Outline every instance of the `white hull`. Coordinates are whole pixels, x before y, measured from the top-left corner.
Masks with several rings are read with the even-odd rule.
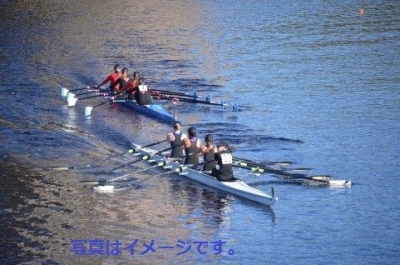
[[[222,182],[218,180],[214,177],[196,170],[189,168],[184,168],[181,173],[175,173],[213,188],[243,198],[262,204],[270,206],[274,205],[278,199],[275,197],[265,193],[248,185],[244,181],[239,180],[232,182]],[[163,170],[170,171],[175,168],[179,168],[183,166],[177,162],[170,162]],[[147,148],[143,148],[142,151],[149,154],[153,154],[158,151]],[[155,156],[147,162],[158,161],[165,158],[161,156]]]

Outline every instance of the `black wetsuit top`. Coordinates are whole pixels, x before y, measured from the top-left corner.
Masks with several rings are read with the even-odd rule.
[[[191,138],[193,139],[189,139],[191,144],[190,147],[186,148],[185,147],[186,157],[184,165],[185,164],[189,164],[198,165],[199,163],[199,149],[197,145],[197,138],[195,137]]]
[[[228,150],[224,150],[224,151],[215,154],[215,161],[216,159],[218,166],[219,164],[219,170],[213,170],[213,175],[214,175],[221,181],[227,181],[232,180],[234,179],[232,162],[233,160],[232,155]]]
[[[136,87],[136,91],[135,95],[137,104],[142,105],[150,105],[152,102],[151,95],[149,91],[147,90],[147,86],[143,85],[140,85]]]
[[[210,151],[206,153],[203,155],[204,159],[204,165],[202,171],[212,171],[213,167],[214,169],[216,164],[215,159],[215,155],[214,150],[210,150]]]
[[[178,133],[174,132],[173,133],[175,137],[175,140],[170,142],[172,151],[170,157],[173,158],[179,158],[183,157],[184,153],[183,152],[183,144],[181,139],[182,133]]]

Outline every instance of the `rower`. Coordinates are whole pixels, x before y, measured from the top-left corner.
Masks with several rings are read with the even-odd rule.
[[[114,68],[114,72],[107,76],[97,87],[97,89],[100,89],[100,85],[101,86],[109,82],[110,82],[109,89],[110,91],[108,92],[114,93],[114,89],[119,89],[119,84],[116,84],[114,87],[114,83],[121,77],[121,67],[119,64],[115,64]]]
[[[199,164],[199,156],[200,152],[199,152],[201,145],[201,141],[196,136],[196,128],[191,126],[188,130],[188,138],[183,139],[183,145],[185,149],[186,156],[184,164],[188,164],[197,165]]]
[[[229,150],[229,146],[227,142],[223,140],[217,144],[217,152],[215,155],[215,159],[217,164],[216,166],[212,171],[212,175],[216,177],[218,180],[223,181],[235,181],[238,179],[234,178],[233,172],[233,168],[232,164],[233,162],[233,158],[231,153]]]
[[[203,159],[204,163],[202,170],[203,172],[207,173],[211,173],[213,168],[215,168],[216,164],[215,159],[215,153],[216,149],[213,143],[213,135],[209,134],[208,133],[205,137],[205,145],[201,146],[200,151],[203,155]]]
[[[167,141],[170,143],[171,147],[171,153],[169,157],[172,158],[182,158],[184,155],[183,143],[183,139],[187,138],[187,135],[181,132],[181,126],[182,126],[181,122],[177,121],[176,120],[173,124],[173,129],[174,131],[167,134]]]
[[[128,92],[128,99],[131,100],[135,100],[136,87],[139,85],[140,74],[136,70],[133,74],[133,78],[132,78],[127,82],[125,86],[120,89],[123,92]]]
[[[136,88],[135,99],[136,97],[136,103],[140,105],[150,105],[152,102],[151,94],[150,93],[147,86],[145,84],[144,78],[139,78],[139,83],[137,87]]]
[[[121,77],[116,80],[112,85],[114,88],[114,92],[117,94],[123,93],[122,88],[125,87],[130,80],[129,76],[128,75],[128,68],[124,67],[122,70],[122,72]]]

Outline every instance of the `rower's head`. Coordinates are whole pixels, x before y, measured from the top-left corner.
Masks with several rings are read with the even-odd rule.
[[[139,72],[135,71],[133,74],[133,78],[137,80],[139,80],[140,76]]]
[[[124,67],[123,69],[122,67],[122,75],[127,76],[129,71],[128,72],[128,68]]]
[[[142,77],[140,77],[138,83],[140,85],[144,85],[145,83],[145,79]]]
[[[181,128],[181,122],[177,121],[176,120],[173,124],[173,128],[177,131],[179,131]]]
[[[224,150],[228,148],[229,146],[228,142],[224,140],[222,140],[218,142],[217,147],[219,150]]]
[[[211,134],[207,134],[205,137],[205,142],[208,143],[213,143],[214,139],[213,141],[213,135]]]
[[[120,64],[115,64],[114,69],[114,71],[119,73],[120,71],[121,73],[121,68]]]
[[[191,138],[196,137],[196,128],[195,127],[191,127],[188,129],[188,134],[190,139]]]

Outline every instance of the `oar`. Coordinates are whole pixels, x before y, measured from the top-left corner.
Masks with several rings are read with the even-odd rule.
[[[303,179],[305,180],[319,182],[327,184],[325,185],[336,186],[351,186],[353,182],[346,180],[331,180],[331,176],[306,176],[305,174],[293,173],[286,172],[282,170],[274,169],[267,167],[256,167],[258,168],[258,172],[265,172],[274,174],[278,176],[282,176],[287,178],[298,179]],[[253,168],[249,166],[245,163],[240,163],[236,162],[233,165],[234,167],[238,167],[252,170]]]
[[[92,88],[96,88],[93,86],[88,86],[90,85],[86,86],[85,88],[79,88],[70,90],[68,91],[73,91],[71,92],[76,91],[83,90]]]
[[[197,92],[195,92],[192,94],[184,92],[172,91],[157,89],[150,89],[150,92],[162,92],[158,94],[162,94],[177,95],[185,96],[198,97],[197,94]]]
[[[92,110],[103,105],[107,103],[109,103],[113,102],[113,98],[109,99],[111,100],[107,100],[100,103],[92,107],[90,106],[86,106],[85,109],[85,116],[88,117],[86,116],[91,116],[91,114]]]
[[[191,98],[195,99],[201,97],[199,96],[198,96],[196,92],[192,94],[183,93],[175,92],[164,92],[157,90],[150,90],[150,92],[152,95],[153,96],[162,96],[171,97],[178,96],[182,97]]]
[[[80,100],[89,99],[99,97],[104,97],[108,95],[108,93],[104,93],[92,96],[91,96],[80,98],[79,99],[75,97],[76,95],[72,93],[68,93],[67,102],[68,102],[68,106],[75,106],[77,101]]]
[[[95,93],[99,92],[101,90],[91,90],[89,91],[76,94],[75,95],[75,96],[79,96],[88,94]]]
[[[203,100],[190,99],[182,97],[177,96],[175,97],[162,97],[161,95],[161,99],[167,99],[175,101],[179,101],[192,103],[196,103],[209,105],[224,106],[229,106],[231,105],[221,102],[221,103],[205,101]]]
[[[245,163],[249,166],[254,167],[260,166],[263,167],[268,167],[274,165],[283,166],[281,167],[293,164],[294,163],[290,161],[286,161],[266,162],[262,162],[250,160],[248,159],[235,157],[234,160],[235,162],[240,163]],[[304,168],[288,168],[282,169],[282,170],[294,172],[302,172],[311,170],[311,168],[306,168],[302,167]]]
[[[139,162],[144,160],[148,160],[148,159],[157,155],[161,153],[171,149],[171,147],[164,149],[156,152],[152,154],[148,154],[141,157],[141,158],[130,162],[122,165],[120,165],[111,169],[105,172],[107,173],[111,173],[123,167]]]
[[[67,88],[63,87],[61,89],[61,96],[63,97],[67,97],[68,93],[71,92],[83,90],[90,89],[90,86],[88,86],[84,88],[80,88],[69,90]]]
[[[107,156],[107,157],[100,160],[95,161],[90,164],[93,164],[104,161],[111,159],[109,158],[114,158],[122,156],[128,153],[134,153],[138,151],[140,151],[141,148],[146,148],[168,141],[165,139],[163,140],[148,144],[139,148],[132,148],[128,150],[123,153],[118,154],[114,155]],[[52,170],[63,171],[79,169],[88,168],[92,167],[90,166],[92,165],[86,165],[81,164],[81,165],[65,167],[62,167],[48,168],[48,170]]]
[[[91,96],[80,98],[78,99],[80,100],[89,99],[99,97],[103,97],[109,95],[108,93],[102,93],[100,94]]]
[[[276,165],[280,165],[284,166],[293,164],[293,162],[287,161],[269,162],[261,162],[248,159],[236,157],[235,156],[234,161],[247,163],[250,166],[265,166]]]
[[[166,163],[166,161],[162,161],[154,165],[150,166],[140,170],[129,173],[124,175],[107,180],[102,180],[95,182],[85,182],[83,183],[90,184],[88,183],[95,185],[105,185],[103,184],[114,182],[118,180],[123,179],[131,175],[132,175],[157,167],[161,167],[165,165]]]
[[[241,181],[243,181],[243,179],[250,175],[260,176],[260,173],[261,173],[265,172],[261,169],[257,167],[253,167],[255,168],[250,168],[250,172],[246,173],[243,177],[240,178]],[[259,173],[254,173],[258,171]]]
[[[175,173],[184,174],[184,172],[183,171],[187,168],[183,165],[181,165],[171,170],[155,175],[150,175],[149,177],[138,180],[132,181],[135,182],[142,181],[147,179],[151,177],[157,177],[168,174]],[[113,185],[105,185],[99,184],[95,186],[92,189],[98,192],[113,192],[115,188],[115,186]],[[128,187],[132,185],[132,184],[128,186]]]

